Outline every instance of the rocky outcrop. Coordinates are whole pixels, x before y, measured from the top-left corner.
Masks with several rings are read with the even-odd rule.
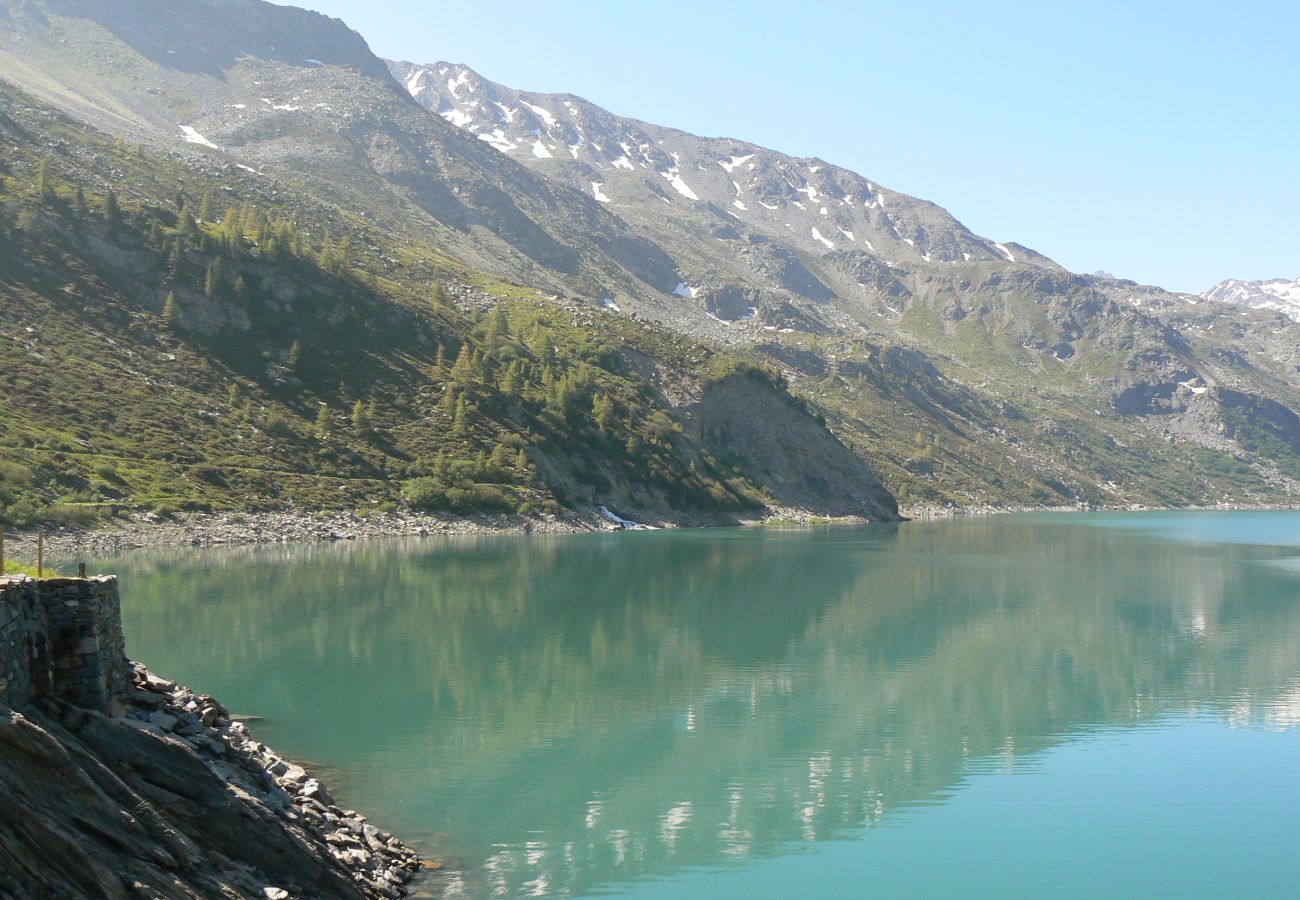
[[[23,641],[5,640],[0,658],[7,673],[28,664],[37,674],[24,680],[13,679],[7,699],[24,701],[0,710],[0,895],[31,897],[314,897],[347,898],[400,897],[421,865],[414,852],[354,811],[337,806],[328,789],[304,769],[256,741],[219,701],[161,678],[118,655],[99,670],[91,663],[69,670],[63,651],[42,651],[39,616],[45,584],[26,579],[0,582],[0,612],[24,625]],[[86,619],[120,635],[115,579],[61,579],[51,583],[55,596],[71,594],[82,580],[79,607],[94,608]],[[108,684],[111,696],[101,705],[92,693],[79,696],[59,686]],[[103,635],[97,631],[76,646],[86,658]],[[63,624],[55,634],[55,643],[71,636]],[[41,675],[50,661],[58,679]],[[103,600],[100,606],[85,600],[94,594]]]

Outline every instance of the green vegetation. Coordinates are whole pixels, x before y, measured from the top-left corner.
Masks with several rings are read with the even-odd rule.
[[[374,509],[402,502],[425,509],[549,512],[616,490],[675,508],[742,509],[762,502],[763,488],[738,460],[721,460],[688,437],[663,392],[628,364],[631,357],[654,360],[661,377],[686,389],[733,377],[757,379],[778,398],[785,390],[775,371],[621,318],[595,321],[526,290],[467,273],[431,247],[403,241],[300,198],[268,198],[254,179],[206,179],[168,158],[125,148],[0,89],[0,201],[6,214],[0,234],[0,419],[0,521],[13,525],[89,519],[118,511],[300,507]],[[46,158],[31,149],[57,137],[61,151]],[[116,173],[111,191],[97,173],[109,167]],[[453,304],[449,284],[473,302]]]

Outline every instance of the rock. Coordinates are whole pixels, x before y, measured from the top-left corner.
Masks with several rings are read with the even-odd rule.
[[[268,900],[288,900],[289,896],[288,890],[273,886],[268,886],[263,889],[263,896]]]
[[[159,693],[169,694],[176,689],[176,683],[159,678],[146,670],[145,677],[145,686],[147,690],[153,691]]]
[[[219,708],[215,706],[204,706],[201,710],[200,716],[202,723],[205,727],[213,727],[221,716]]]
[[[150,714],[149,720],[152,724],[165,731],[171,731],[175,729],[179,721],[177,717],[162,710],[158,710]]]
[[[307,799],[317,800],[323,803],[332,803],[333,799],[327,790],[320,782],[315,779],[308,779],[303,786],[299,793],[299,796]]]

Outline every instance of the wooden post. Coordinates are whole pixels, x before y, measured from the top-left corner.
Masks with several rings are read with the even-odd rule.
[[[0,576],[3,576],[5,567],[4,562],[4,545],[5,531],[4,526],[0,523]]]
[[[82,562],[78,564],[78,578],[82,579],[86,579],[86,564]]]
[[[44,534],[43,529],[38,529],[37,540],[37,578],[43,577],[43,540]]]

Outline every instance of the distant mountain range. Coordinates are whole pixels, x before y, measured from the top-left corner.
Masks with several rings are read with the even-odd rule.
[[[1258,309],[1277,310],[1296,320],[1300,320],[1300,277],[1291,280],[1281,279],[1246,281],[1231,279],[1223,281],[1201,295],[1205,299],[1218,302],[1230,303]]]
[[[170,290],[213,337],[189,348],[220,368],[211,340],[240,327],[240,351],[283,362],[295,338],[333,347],[330,404],[374,399],[393,439],[370,450],[368,473],[391,494],[435,455],[492,454],[493,442],[443,442],[438,416],[398,393],[404,377],[431,403],[460,389],[420,361],[437,343],[484,352],[482,316],[498,307],[556,336],[550,345],[567,347],[581,401],[557,396],[562,376],[540,336],[519,361],[566,419],[483,395],[475,400],[485,434],[531,446],[541,461],[534,500],[599,501],[632,518],[690,507],[740,469],[728,505],[765,495],[810,510],[847,508],[832,501],[845,480],[860,484],[858,509],[888,509],[874,478],[907,506],[1199,504],[1290,501],[1300,475],[1300,327],[1278,304],[1180,294],[1106,275],[1074,274],[1020,242],[977,236],[941,207],[817,158],[797,158],[740,140],[705,137],[622,117],[571,94],[536,94],[491,82],[463,64],[384,62],[341,21],[252,0],[0,0],[0,74],[32,99],[10,98],[14,121],[29,120],[36,105],[59,110],[81,129],[45,124],[0,150],[14,185],[34,178],[36,152],[49,156],[52,170],[145,211],[172,207],[174,192],[235,198],[293,222],[325,251],[346,237],[351,267],[364,275],[365,310],[392,301],[432,331],[365,329],[326,322],[308,332],[279,298],[274,334],[246,310],[205,298],[164,270],[144,272],[120,303],[158,315]],[[261,377],[305,430],[326,389],[266,363]],[[639,423],[573,456],[544,447],[596,412]],[[175,171],[172,186],[145,183],[139,166],[105,165],[93,128]],[[806,419],[779,397],[719,389],[713,375],[735,362],[791,396]],[[682,441],[676,463],[661,459],[653,477],[627,463],[627,447],[671,447]],[[458,325],[419,304],[440,284],[456,303]],[[659,482],[677,464],[708,476],[690,488]],[[361,363],[385,365],[385,398],[374,398]],[[780,440],[745,464],[740,449],[779,434]],[[433,442],[422,450],[399,436],[418,432]],[[513,358],[485,367],[502,379]],[[417,353],[407,339],[418,333],[431,343]],[[821,448],[803,464],[795,447]],[[349,339],[366,347],[347,363]],[[799,472],[799,491],[779,489]],[[58,309],[57,283],[43,294]],[[312,456],[297,448],[295,467]]]

